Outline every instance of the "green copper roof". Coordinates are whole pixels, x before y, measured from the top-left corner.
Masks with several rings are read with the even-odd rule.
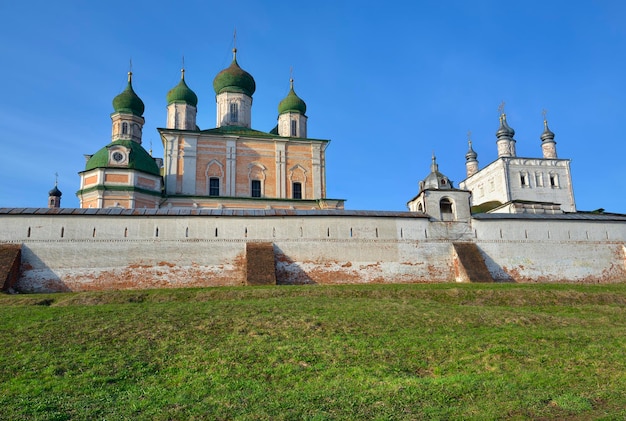
[[[171,89],[167,94],[167,105],[177,102],[185,103],[194,107],[196,107],[198,102],[197,96],[187,85],[184,79],[184,71],[183,69],[181,79],[177,86]]]
[[[222,127],[204,130],[201,133],[214,134],[243,135],[261,136],[270,137],[268,133],[253,129],[245,127],[239,126],[222,126]]]
[[[129,140],[117,140],[104,147],[94,154],[87,162],[85,168],[85,172],[97,168],[120,168],[119,166],[113,166],[109,165],[109,147],[120,145],[130,149],[128,160],[128,165],[122,168],[127,168],[141,171],[158,176],[160,175],[160,171],[155,161],[139,143]]]
[[[234,56],[231,65],[227,68],[218,73],[213,82],[213,86],[217,95],[223,92],[230,92],[243,93],[251,97],[254,93],[256,89],[255,81],[249,73],[240,68],[236,59],[236,49],[233,50]]]
[[[289,92],[287,96],[279,103],[278,110],[279,114],[290,112],[295,112],[299,113],[303,115],[306,113],[306,103],[302,99],[298,97],[293,88],[293,80],[291,80],[291,87]]]
[[[125,90],[113,99],[113,108],[116,113],[129,113],[141,117],[143,114],[145,107],[143,102],[134,91],[132,87],[132,73],[129,71],[128,78],[128,83]]]

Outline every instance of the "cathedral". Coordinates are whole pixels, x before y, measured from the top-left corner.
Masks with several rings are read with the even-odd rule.
[[[268,133],[251,128],[253,95],[256,89],[255,79],[237,63],[237,50],[233,49],[233,62],[212,80],[216,96],[216,127],[202,130],[196,124],[198,97],[186,82],[183,67],[180,82],[167,93],[167,118],[165,128],[158,129],[164,150],[164,158],[154,158],[142,145],[144,103],[134,91],[129,71],[127,88],[113,99],[112,141],[93,155],[86,155],[85,171],[80,172],[80,188],[77,194],[82,208],[171,209],[288,209],[299,210],[344,209],[344,200],[326,198],[325,155],[329,140],[307,138],[306,103],[296,94],[292,78],[288,94],[278,105],[278,125]],[[408,209],[441,221],[468,221],[474,213],[510,213],[555,214],[576,212],[569,160],[557,158],[555,136],[544,117],[544,132],[540,135],[542,158],[517,157],[515,131],[510,127],[502,106],[496,137],[497,159],[481,169],[471,142],[465,156],[466,176],[456,189],[450,180],[440,172],[434,155],[429,175],[419,183],[419,194],[407,203]],[[56,187],[49,194],[49,207],[60,207],[60,192]]]
[[[113,99],[112,128],[112,141],[93,155],[86,155],[85,171],[80,172],[80,188],[77,193],[81,208],[146,208],[267,209],[344,209],[344,200],[326,198],[325,155],[329,140],[307,138],[306,104],[295,92],[292,78],[289,93],[278,105],[278,125],[268,133],[251,128],[252,101],[256,86],[254,78],[237,63],[237,50],[233,48],[233,60],[229,67],[218,73],[213,82],[216,98],[216,128],[201,130],[196,123],[198,97],[186,83],[184,68],[179,83],[167,93],[167,119],[165,128],[158,129],[164,150],[164,159],[152,157],[142,145],[144,103],[134,91],[129,71],[127,88]]]

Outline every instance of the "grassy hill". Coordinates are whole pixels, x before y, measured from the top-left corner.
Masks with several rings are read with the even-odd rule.
[[[626,285],[610,285],[423,284],[411,285],[291,286],[104,292],[44,295],[0,295],[0,344],[0,420],[126,419],[130,420],[257,419],[580,419],[625,419],[626,411]]]

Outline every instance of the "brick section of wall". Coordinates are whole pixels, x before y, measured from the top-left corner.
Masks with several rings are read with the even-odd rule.
[[[455,269],[457,281],[466,282],[495,282],[487,267],[478,247],[475,243],[452,243],[457,257],[455,260]]]
[[[273,244],[268,242],[256,243],[250,242],[246,244],[246,281],[247,285],[276,285],[276,278],[275,261]]]
[[[18,281],[21,261],[21,245],[9,244],[0,244],[0,288],[2,291],[6,291],[14,287]]]

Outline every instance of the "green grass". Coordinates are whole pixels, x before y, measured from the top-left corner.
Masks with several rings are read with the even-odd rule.
[[[610,285],[422,284],[412,285],[296,286],[100,292],[45,295],[0,295],[0,345],[0,420],[78,420],[309,419],[411,419],[625,419],[626,408],[626,285]]]

